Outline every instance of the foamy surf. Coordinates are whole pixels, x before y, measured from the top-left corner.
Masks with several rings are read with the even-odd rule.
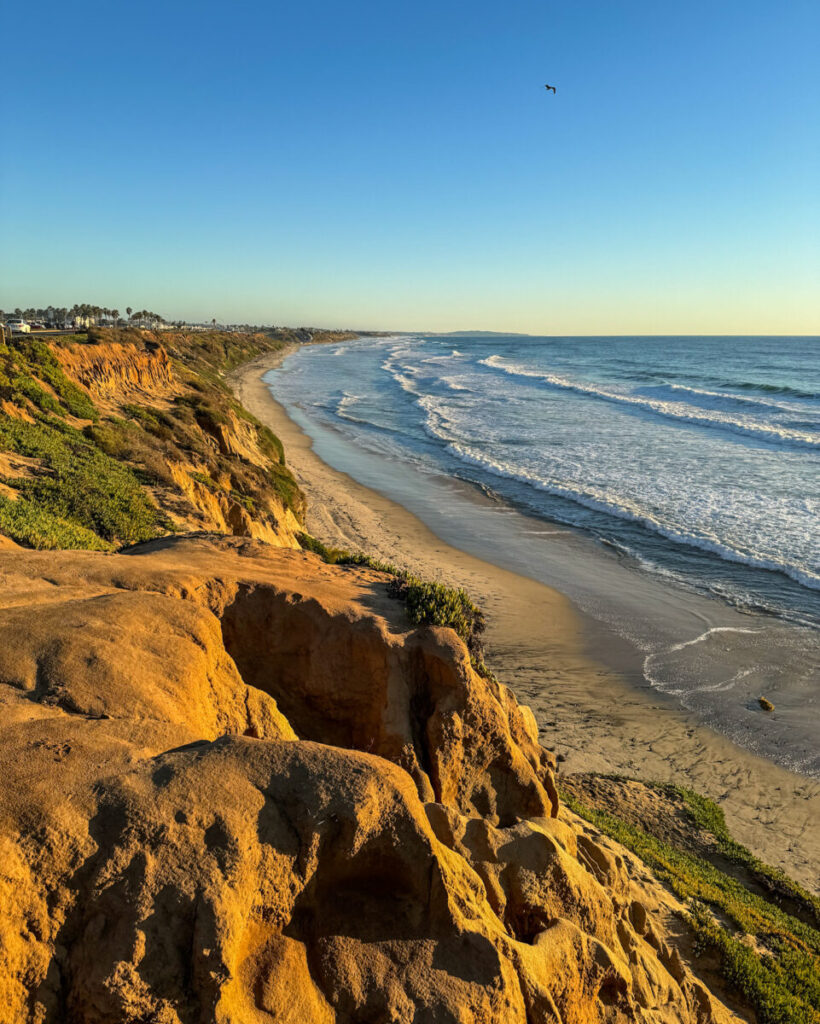
[[[817,599],[804,596],[820,592],[820,478],[816,462],[820,436],[820,402],[800,395],[820,394],[820,361],[804,341],[686,340],[460,339],[460,348],[434,337],[397,336],[344,346],[346,359],[336,359],[334,348],[310,350],[311,376],[306,391],[323,390],[326,367],[328,423],[376,453],[485,486],[491,481],[501,500],[524,507],[531,513],[586,530],[646,570],[679,585],[698,587],[746,609],[766,608],[800,622],[820,619]]]
[[[770,437],[773,427],[820,435],[820,402],[799,395],[820,393],[820,362],[805,341],[700,339],[598,341],[570,339],[460,339],[460,350],[442,339],[405,337],[349,343],[345,360],[316,345],[289,358],[277,380],[276,395],[306,412],[305,426],[317,439],[319,456],[412,509],[446,541],[504,567],[555,586],[633,652],[635,671],[659,693],[675,700],[742,744],[809,774],[820,774],[820,761],[809,737],[816,734],[816,680],[820,667],[820,486],[815,449]],[[700,419],[692,423],[620,400],[601,400],[592,390],[668,406],[680,403]],[[494,356],[534,376],[511,374],[485,363]],[[725,429],[726,417],[752,422],[753,432]],[[773,700],[777,712],[767,718],[757,701],[763,693]],[[462,497],[461,480],[476,486],[476,507]],[[548,374],[574,388],[543,385]],[[754,380],[768,389],[743,388]]]
[[[705,412],[683,402],[653,400],[632,394],[621,393],[598,386],[589,385],[553,374],[534,371],[524,366],[505,362],[501,356],[493,355],[478,362],[493,370],[499,370],[507,374],[537,380],[551,387],[571,391],[600,400],[617,403],[690,424],[709,426],[741,433],[753,438],[777,444],[791,444],[820,450],[820,433],[789,429],[788,427],[756,422],[749,418],[742,418]]]

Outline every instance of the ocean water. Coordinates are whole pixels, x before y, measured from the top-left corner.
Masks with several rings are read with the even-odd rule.
[[[303,348],[275,373],[275,395],[300,416],[309,432],[328,431],[388,471],[414,474],[417,480],[455,477],[478,487],[502,508],[516,509],[543,523],[545,534],[556,524],[582,534],[634,573],[611,585],[626,591],[638,577],[713,601],[695,614],[704,624],[676,635],[659,625],[637,628],[635,609],[604,613],[590,590],[536,571],[531,573],[559,586],[588,611],[596,611],[644,652],[644,676],[659,689],[680,695],[683,703],[719,719],[729,689],[750,697],[756,692],[790,691],[794,730],[818,712],[817,658],[820,621],[820,338],[543,338],[512,336],[407,336]],[[817,733],[804,735],[798,764],[818,766]],[[748,724],[725,726],[728,732],[755,729]],[[350,457],[340,468],[358,475]]]

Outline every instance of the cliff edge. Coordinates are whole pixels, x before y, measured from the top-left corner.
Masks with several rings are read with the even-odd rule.
[[[190,536],[153,541],[124,553],[0,551],[1,842],[0,1001],[8,1021],[138,1022],[505,1022],[723,1022],[737,1019],[686,965],[689,938],[678,903],[630,853],[558,804],[551,756],[539,746],[533,716],[501,685],[474,672],[467,650],[451,629],[411,627],[382,572],[327,565],[314,555],[237,538]]]
[[[292,335],[161,332],[98,329],[87,334],[42,340],[23,336],[0,344],[0,536],[24,547],[113,550],[170,533],[204,529],[297,549],[304,499],[286,464],[282,443],[235,400],[224,379],[235,360],[279,351]]]
[[[0,346],[0,874],[0,1021],[44,1024],[255,1022],[534,1024],[720,1024],[738,1019],[773,1024],[820,1023],[820,902],[731,840],[718,808],[687,790],[595,776],[564,778],[560,798],[553,755],[539,744],[536,719],[483,665],[480,642],[484,618],[466,594],[317,542],[302,532],[304,502],[278,439],[234,399],[225,377],[239,363],[293,344],[350,336],[305,330],[244,334],[102,331],[50,341],[22,337]]]

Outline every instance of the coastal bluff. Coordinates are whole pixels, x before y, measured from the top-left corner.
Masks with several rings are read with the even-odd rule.
[[[412,627],[383,574],[369,568],[327,565],[315,555],[242,537],[190,534],[151,541],[121,552],[0,550],[0,756],[3,784],[0,796],[0,1005],[8,1022],[227,1022],[382,1022],[706,1024],[739,1020],[692,970],[692,946],[682,906],[632,854],[560,805],[551,754],[539,745],[534,716],[491,676],[476,673],[463,642],[449,628]]]

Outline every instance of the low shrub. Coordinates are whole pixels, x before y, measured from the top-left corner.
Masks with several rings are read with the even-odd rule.
[[[284,506],[292,511],[297,519],[301,520],[304,514],[305,504],[304,495],[289,469],[283,465],[273,462],[267,474],[267,482]]]
[[[306,533],[300,533],[296,537],[302,547],[319,555],[329,564],[364,566],[389,575],[388,594],[404,603],[410,621],[416,625],[432,625],[452,628],[464,642],[470,653],[474,667],[483,674],[490,675],[484,665],[481,637],[486,627],[485,617],[463,589],[456,589],[437,582],[427,581],[389,563],[382,562],[362,553],[352,553],[342,549],[329,547]]]
[[[484,615],[463,589],[456,589],[437,582],[426,581],[406,572],[398,572],[389,585],[391,595],[404,602],[409,617],[414,624],[444,626],[454,629],[465,643],[472,657],[482,662],[482,646],[481,637],[486,627]]]
[[[30,376],[17,375],[9,380],[9,396],[15,404],[24,406],[26,399],[43,412],[58,414],[62,412],[60,404],[53,396],[48,393]]]
[[[682,799],[694,824],[708,832],[713,836],[722,855],[732,862],[745,868],[759,884],[779,900],[785,898],[795,902],[801,913],[805,913],[814,924],[820,926],[820,899],[807,891],[783,872],[762,862],[745,847],[733,839],[727,827],[723,810],[713,801],[687,788],[672,783],[658,787]]]
[[[190,477],[212,491],[216,491],[220,489],[215,481],[205,473],[193,471],[188,473]]]
[[[0,495],[0,532],[23,546],[39,549],[70,549],[111,550],[114,545],[105,541],[91,530],[56,515],[34,502],[23,497],[13,500]]]
[[[145,431],[164,441],[172,442],[175,437],[175,423],[172,417],[161,410],[151,407],[145,407],[131,403],[123,406],[122,411],[130,419],[138,422]]]
[[[11,481],[21,496],[51,516],[91,531],[108,543],[130,544],[158,536],[167,526],[168,520],[152,503],[132,470],[107,454],[78,431],[56,418],[33,423],[3,418],[0,422],[0,445],[22,455],[42,459],[47,474]]]
[[[260,449],[268,458],[282,465],[285,465],[285,456],[283,444],[279,438],[267,427],[261,424],[257,423],[257,432],[259,441]]]

